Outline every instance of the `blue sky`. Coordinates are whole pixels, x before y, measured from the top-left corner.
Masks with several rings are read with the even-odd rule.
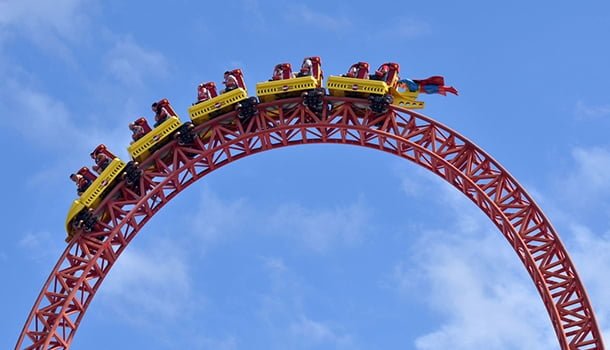
[[[610,339],[610,199],[610,94],[609,4],[605,1],[496,3],[480,1],[448,2],[322,2],[237,0],[233,2],[151,1],[145,5],[91,0],[0,0],[0,94],[4,195],[1,214],[3,225],[0,265],[2,311],[0,348],[12,348],[43,283],[65,247],[63,221],[76,192],[67,174],[90,162],[88,154],[100,142],[125,159],[130,138],[127,123],[142,115],[150,118],[149,103],[167,96],[184,121],[200,81],[221,81],[224,70],[241,66],[249,88],[269,77],[276,62],[299,64],[303,56],[321,55],[326,75],[343,73],[355,61],[368,61],[373,66],[386,61],[400,62],[402,77],[419,78],[440,74],[460,91],[460,96],[421,96],[427,105],[424,113],[465,135],[491,154],[527,188],[553,222],[576,265],[591,298],[606,339]],[[91,304],[73,343],[73,349],[141,348],[156,349],[557,349],[557,344],[546,313],[530,279],[503,237],[475,206],[448,185],[414,165],[380,152],[345,146],[313,145],[273,151],[244,159],[207,176],[178,197],[148,224],[119,260]]]

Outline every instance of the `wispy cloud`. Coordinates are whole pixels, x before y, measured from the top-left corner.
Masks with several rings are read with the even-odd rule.
[[[297,203],[285,203],[274,208],[254,207],[244,198],[225,200],[206,188],[202,193],[199,206],[195,214],[191,230],[196,238],[201,241],[204,247],[224,241],[232,240],[238,235],[245,232],[267,235],[278,236],[292,241],[296,241],[306,249],[319,253],[325,253],[335,248],[358,245],[364,240],[370,212],[365,205],[365,201],[361,199],[347,205],[328,208],[309,208]]]
[[[284,262],[281,258],[273,257],[263,257],[264,267],[269,271],[277,273],[282,273],[288,270]]]
[[[446,207],[452,210],[447,214],[462,212],[466,215],[458,215],[453,218],[452,224],[456,226],[460,234],[467,235],[477,234],[483,225],[489,227],[489,223],[482,221],[483,215],[477,207],[460,192],[455,188],[441,179],[431,174],[426,170],[418,168],[407,172],[400,166],[394,169],[395,175],[399,178],[400,184],[400,188],[407,197],[423,202],[430,202],[430,205]]]
[[[446,317],[440,328],[417,339],[416,344],[418,349],[438,349],[442,348],[465,349],[479,348],[494,349],[519,348],[526,349],[556,349],[554,337],[551,326],[541,301],[514,253],[504,243],[495,238],[480,237],[480,239],[436,244],[425,244],[428,250],[419,262],[426,265],[421,267],[432,292],[428,301],[433,308]]]
[[[235,234],[245,229],[249,224],[249,220],[252,216],[252,212],[245,199],[225,200],[221,199],[218,195],[206,187],[202,192],[197,210],[193,217],[191,231],[196,239],[200,241],[205,248],[222,240],[229,240],[234,238]]]
[[[301,4],[297,5],[292,5],[287,13],[287,17],[284,19],[294,22],[296,21],[309,26],[313,26],[313,28],[321,28],[328,31],[335,32],[343,32],[348,30],[353,26],[349,18],[343,15],[329,14],[324,13],[313,10],[305,4]]]
[[[272,234],[276,234],[296,239],[312,250],[321,253],[325,252],[332,248],[337,246],[358,244],[363,240],[370,211],[366,209],[363,199],[343,207],[310,209],[294,203],[286,204],[276,209],[275,213],[271,216],[269,229]]]
[[[397,287],[407,296],[420,298],[443,319],[438,328],[417,338],[415,344],[417,349],[426,350],[451,348],[456,349],[484,348],[489,349],[556,349],[551,326],[541,301],[517,257],[495,232],[480,231],[475,234],[464,234],[455,231],[433,230],[424,233],[408,259],[395,267],[394,276]]]
[[[39,90],[14,80],[7,80],[0,87],[2,94],[0,101],[6,109],[11,111],[12,118],[6,118],[3,122],[16,129],[22,135],[31,142],[50,149],[63,148],[73,148],[73,144],[82,145],[86,138],[76,126],[72,116],[65,104],[61,101]],[[73,140],[69,144],[64,141]]]
[[[192,290],[192,283],[187,263],[177,246],[170,242],[163,240],[158,240],[144,251],[133,247],[123,253],[113,270],[108,276],[104,288],[100,293],[100,299],[125,321],[140,326],[158,329],[170,324],[187,314],[195,311]]]
[[[73,63],[74,59],[71,52],[70,44],[80,41],[87,35],[89,24],[89,16],[87,12],[94,7],[95,1],[89,0],[59,0],[51,2],[35,0],[9,0],[0,2],[0,33],[4,32],[4,37],[23,36],[48,53]]]
[[[50,179],[57,179],[60,173],[62,178],[71,171],[66,169],[63,173],[57,171],[69,167],[79,167],[88,163],[88,154],[98,143],[104,143],[114,149],[117,155],[124,156],[121,152],[122,147],[116,147],[127,143],[129,136],[123,125],[113,125],[111,129],[97,125],[86,115],[76,116],[71,106],[67,105],[60,99],[40,89],[21,74],[12,73],[4,81],[0,82],[0,103],[10,114],[5,118],[0,119],[0,125],[22,137],[25,142],[38,152],[59,152],[63,154],[58,163],[48,164],[38,172],[27,173],[28,181],[35,184],[41,180],[46,182]],[[82,163],[75,163],[75,159],[81,159]]]
[[[280,258],[276,257],[266,257],[261,260],[271,282],[271,289],[266,293],[261,295],[259,301],[259,316],[263,321],[272,343],[271,349],[307,349],[321,347],[328,347],[338,349],[355,348],[354,337],[338,323],[332,320],[317,320],[308,315],[306,308],[306,298],[311,289],[297,273]]]
[[[610,213],[610,149],[605,145],[591,148],[573,148],[565,169],[558,170],[551,169],[549,190],[541,196],[545,211],[550,212],[555,226],[560,234],[591,300],[600,327],[607,343],[610,336],[610,283],[605,272],[610,270],[610,226],[607,218]]]
[[[386,36],[390,36],[394,38],[411,39],[420,37],[425,35],[430,32],[430,25],[423,21],[410,18],[397,18],[395,19],[390,19],[389,24],[384,31],[378,34]]]
[[[575,110],[575,114],[578,119],[589,120],[595,119],[606,118],[610,117],[610,105],[603,105],[593,106],[585,104],[582,100],[579,100],[576,105]]]
[[[418,337],[415,341],[415,347],[421,350],[444,349],[471,349],[475,348],[496,349],[555,349],[556,344],[551,325],[543,305],[525,270],[516,255],[485,216],[458,191],[435,177],[425,176],[421,172],[409,175],[402,182],[405,195],[432,202],[434,207],[444,208],[443,215],[438,217],[437,221],[422,225],[420,237],[409,251],[408,257],[395,265],[391,275],[396,289],[408,299],[417,298],[441,319],[440,323],[431,331]]]
[[[204,349],[227,350],[234,350],[239,348],[239,343],[237,338],[233,336],[229,336],[225,338],[219,339],[208,337],[203,336],[200,334],[195,334],[188,342],[189,348],[198,349]],[[171,342],[170,346],[176,346],[175,342]]]
[[[18,243],[19,247],[24,254],[22,255],[34,260],[51,263],[56,256],[58,251],[61,251],[63,241],[61,235],[53,235],[47,231],[37,231],[33,232],[29,232],[25,233]]]
[[[304,348],[310,348],[310,346],[318,346],[323,344],[336,349],[347,348],[352,348],[353,341],[350,335],[346,334],[334,329],[329,325],[323,322],[315,321],[302,315],[298,319],[289,325],[289,331],[292,336],[300,340],[301,343]]]
[[[482,348],[491,349],[522,348],[551,349],[557,347],[550,321],[537,293],[515,254],[506,244],[484,216],[475,213],[478,209],[463,198],[462,194],[438,180],[431,180],[417,173],[402,179],[402,189],[407,196],[421,200],[429,200],[425,194],[435,191],[442,194],[432,197],[436,204],[449,209],[445,214],[450,215],[451,233],[443,227],[437,228],[429,227],[411,251],[411,256],[395,266],[392,276],[396,287],[411,298],[422,290],[428,291],[424,296],[425,302],[442,317],[442,322],[437,329],[418,338],[415,347],[423,350],[444,348],[461,349]],[[563,238],[591,297],[603,334],[610,335],[610,327],[605,326],[610,320],[610,286],[605,275],[599,273],[610,269],[610,227],[599,233],[584,225],[578,223],[573,209],[575,204],[582,208],[607,207],[610,196],[610,151],[603,147],[577,148],[572,151],[573,165],[568,173],[554,172],[555,190],[549,195],[534,189],[540,198],[563,198],[553,211],[560,224]]]
[[[610,196],[610,150],[606,148],[597,147],[593,148],[577,148],[573,149],[572,154],[574,165],[570,167],[568,173],[564,173],[555,179],[558,189],[555,194],[561,198],[568,201],[567,204],[571,206],[575,206],[580,209],[586,209],[592,206],[599,208],[599,205],[605,203],[607,208],[608,203],[600,200]]]
[[[164,55],[160,52],[144,48],[139,45],[129,37],[119,39],[106,55],[105,60],[107,69],[114,78],[127,86],[142,86],[146,79],[153,78],[166,77],[169,72],[169,65]]]
[[[259,0],[242,0],[243,8],[245,12],[255,25],[255,28],[261,29],[265,26],[266,22],[263,11],[261,10]]]
[[[605,233],[595,233],[589,228],[581,224],[573,223],[570,228],[569,232],[571,235],[570,244],[570,252],[574,262],[578,269],[579,274],[585,283],[589,295],[590,295],[599,323],[604,329],[607,341],[610,334],[610,282],[605,272],[610,270],[610,226]]]
[[[79,31],[87,20],[83,14],[83,10],[91,6],[92,1],[86,0],[58,0],[51,3],[45,1],[35,0],[5,0],[0,5],[0,26],[14,26],[22,30],[47,31],[50,29],[67,38],[71,38],[79,34]]]

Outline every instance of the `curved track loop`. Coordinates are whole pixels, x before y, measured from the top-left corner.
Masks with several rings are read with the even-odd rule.
[[[521,185],[489,155],[459,134],[435,121],[414,112],[395,108],[382,115],[374,115],[363,107],[365,100],[325,97],[335,108],[317,115],[302,106],[300,98],[259,105],[260,114],[244,125],[234,120],[234,113],[227,114],[195,129],[210,136],[190,146],[180,146],[173,140],[141,165],[144,170],[138,193],[132,191],[121,184],[114,189],[96,211],[97,215],[105,215],[109,220],[96,232],[77,234],[69,244],[45,284],[25,325],[16,347],[20,349],[67,349],[93,297],[119,256],[148,220],[177,194],[205,175],[231,162],[252,154],[284,146],[314,143],[332,143],[358,145],[389,152],[424,167],[449,182],[475,203],[496,225],[513,248],[529,273],[544,302],[562,349],[603,349],[601,336],[586,292],[565,249],[551,224]]]

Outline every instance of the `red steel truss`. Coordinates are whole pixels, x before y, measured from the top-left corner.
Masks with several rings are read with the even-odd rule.
[[[367,109],[365,100],[345,98],[324,97],[334,107],[317,115],[301,104],[303,99],[297,98],[258,105],[259,113],[246,124],[236,121],[234,111],[195,128],[202,136],[192,145],[182,146],[173,140],[140,165],[144,170],[138,191],[134,191],[121,184],[112,190],[95,212],[101,223],[94,232],[76,234],[53,269],[33,307],[15,349],[68,349],[83,317],[96,292],[122,252],[151,217],[180,192],[205,175],[231,162],[252,154],[284,146],[318,143],[333,143],[363,146],[391,153],[420,165],[446,180],[474,202],[493,222],[506,238],[529,273],[547,310],[562,349],[604,349],[591,304],[572,262],[552,225],[526,191],[503,167],[480,148],[456,132],[437,122],[415,112],[394,107],[384,114],[374,114]]]

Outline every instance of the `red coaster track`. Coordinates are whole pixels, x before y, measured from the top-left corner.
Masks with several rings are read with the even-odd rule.
[[[198,126],[196,130],[202,133],[209,131],[203,141],[198,138],[194,145],[180,146],[174,140],[156,152],[140,166],[144,171],[138,192],[134,192],[120,183],[105,199],[95,213],[109,219],[95,232],[77,234],[69,243],[47,280],[29,316],[17,343],[16,349],[68,349],[83,317],[96,292],[120,255],[148,220],[176,195],[203,176],[231,162],[252,154],[284,146],[318,143],[333,143],[363,146],[389,152],[424,167],[449,182],[475,203],[493,222],[506,238],[529,273],[547,310],[562,349],[604,349],[601,335],[588,297],[567,252],[550,222],[520,184],[488,154],[458,133],[431,119],[411,111],[393,107],[386,113],[378,115],[365,108],[367,101],[347,98],[326,97],[326,102],[334,104],[334,109],[317,115],[301,104],[302,99],[298,98],[259,105],[259,114],[243,125],[230,113]]]

